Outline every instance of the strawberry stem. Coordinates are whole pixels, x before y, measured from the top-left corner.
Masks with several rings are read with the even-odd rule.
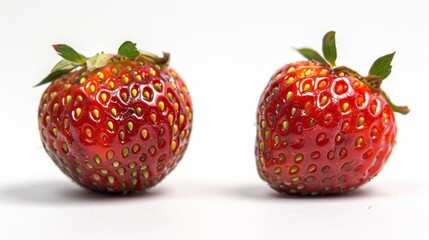
[[[404,115],[408,114],[410,110],[408,107],[409,106],[398,106],[393,103],[385,92],[381,90],[381,92],[383,95],[386,101],[389,105],[391,109],[395,112],[397,112]]]

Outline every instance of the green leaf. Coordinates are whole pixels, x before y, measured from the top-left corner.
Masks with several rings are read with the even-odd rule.
[[[90,58],[86,61],[87,63],[88,70],[90,70],[90,71],[94,69],[103,67],[104,66],[111,60],[114,55],[110,54],[100,53],[95,56],[91,58]]]
[[[322,48],[323,54],[325,58],[331,65],[331,66],[335,66],[335,63],[337,56],[336,44],[335,39],[335,32],[333,31],[331,31],[324,35]]]
[[[86,62],[86,58],[82,55],[75,51],[74,49],[67,45],[63,44],[55,44],[57,45],[53,45],[53,46],[55,50],[60,56],[69,61],[75,63],[82,64]]]
[[[314,60],[323,64],[329,65],[323,57],[318,53],[314,50],[307,48],[299,48],[301,49],[296,49],[299,53],[309,60]]]
[[[73,69],[79,66],[78,64],[71,62],[65,59],[63,59],[57,63],[52,69],[51,72],[54,72],[60,70],[69,69]]]
[[[395,54],[395,52],[393,52],[393,53],[385,55],[375,60],[375,61],[372,65],[369,71],[369,75],[373,75],[378,76],[384,79],[388,77],[390,75],[392,66],[391,67],[391,63]]]
[[[33,87],[36,87],[53,81],[70,72],[74,69],[74,68],[72,69],[63,69],[51,72],[48,76],[47,76],[40,82],[36,85]]]
[[[136,44],[130,41],[126,41],[119,47],[118,52],[118,54],[124,57],[126,57],[132,59],[133,59],[140,55],[140,52],[137,50],[136,45]]]

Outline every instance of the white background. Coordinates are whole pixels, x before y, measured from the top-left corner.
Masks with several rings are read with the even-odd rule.
[[[427,90],[429,86],[428,12],[429,0],[388,1],[363,0],[357,1],[172,1],[58,1],[50,0],[24,1],[0,0],[0,239],[169,239],[429,239],[429,179]],[[159,185],[144,194],[132,196],[116,197],[89,192],[75,185],[57,169],[42,148],[37,126],[37,109],[40,96],[46,86],[33,88],[59,59],[50,44],[66,43],[88,56],[101,51],[116,52],[118,46],[127,39],[137,42],[140,48],[160,53],[164,50],[172,53],[171,64],[184,78],[194,101],[194,126],[188,151],[176,170]],[[399,128],[397,144],[387,165],[378,177],[358,190],[344,196],[308,198],[278,195],[257,177],[254,156],[256,106],[259,96],[272,73],[285,63],[302,59],[291,47],[310,46],[320,50],[322,37],[329,29],[337,32],[338,62],[365,73],[377,57],[397,50],[392,74],[383,86],[397,104],[409,104],[412,112],[407,116],[396,115]]]

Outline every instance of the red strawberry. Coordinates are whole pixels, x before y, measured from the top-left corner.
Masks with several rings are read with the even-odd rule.
[[[393,148],[397,129],[393,112],[408,113],[408,108],[395,106],[380,87],[381,82],[390,74],[392,60],[394,53],[383,56],[375,61],[366,77],[344,66],[335,67],[336,54],[335,33],[331,31],[325,35],[323,42],[323,52],[326,60],[313,50],[305,48],[297,50],[310,60],[288,64],[282,67],[273,75],[260,98],[257,114],[257,134],[255,150],[259,175],[273,188],[280,192],[317,195],[343,193],[354,189],[367,182],[378,174],[387,160]]]
[[[168,66],[169,54],[159,57],[150,53],[138,51],[132,42],[127,41],[121,45],[117,55],[100,53],[90,59],[85,57],[66,45],[54,45],[55,50],[64,58],[39,85],[52,82],[45,91],[40,102],[38,120],[43,146],[56,165],[68,176],[80,185],[96,191],[121,192],[137,192],[154,186],[173,170],[182,158],[188,145],[192,124],[192,106],[191,99],[185,84],[178,74]]]

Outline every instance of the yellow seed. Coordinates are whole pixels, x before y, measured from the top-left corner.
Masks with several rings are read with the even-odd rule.
[[[47,125],[48,124],[49,124],[51,120],[51,118],[48,114],[48,116],[46,116],[45,120]]]
[[[152,113],[150,116],[151,119],[154,124],[156,121],[156,115]]]
[[[145,139],[146,138],[148,133],[146,129],[142,129],[141,132],[141,136]]]
[[[107,94],[106,93],[102,93],[101,96],[101,100],[104,102],[106,102],[107,98]]]
[[[138,92],[137,89],[132,89],[131,92],[132,96],[135,97],[136,97]]]
[[[320,89],[324,89],[325,88],[327,84],[326,81],[322,81],[318,84],[318,88]]]
[[[180,134],[180,138],[183,140],[185,136],[185,132],[183,129]]]
[[[127,127],[130,132],[133,130],[133,122],[127,122]]]
[[[124,147],[122,150],[122,154],[124,158],[128,156],[129,152],[129,148],[128,147]]]
[[[117,116],[117,112],[116,108],[112,108],[111,111],[111,112],[113,116]]]
[[[47,138],[48,136],[48,132],[45,130],[42,131],[44,138]]]
[[[108,120],[107,125],[110,130],[114,130],[113,129],[114,125],[113,127],[113,122],[109,121]]]
[[[275,143],[277,146],[280,142],[280,140],[279,136],[275,136],[275,140],[274,138],[275,142]]]
[[[296,114],[297,110],[296,108],[292,108],[291,113],[292,117],[293,116]]]
[[[300,177],[298,176],[296,176],[291,179],[294,183],[295,182],[300,180]]]
[[[172,150],[176,150],[175,149],[177,145],[176,141],[172,141],[171,146]]]
[[[358,118],[358,126],[361,126],[362,125],[364,121],[364,116],[363,118],[362,116]]]
[[[336,142],[337,142],[341,141],[341,137],[342,136],[338,135],[336,137]]]
[[[112,164],[112,166],[117,167],[121,164],[117,161],[114,161]]]
[[[314,164],[312,164],[308,166],[307,171],[308,172],[312,172],[316,169],[316,165]]]
[[[173,97],[171,93],[167,93],[167,96],[170,101],[174,100],[173,99]]]
[[[267,121],[263,120],[261,122],[261,126],[264,130],[266,127],[266,122]]]
[[[102,72],[98,72],[97,74],[101,80],[102,79],[104,78],[104,74]]]
[[[139,114],[140,115],[142,111],[141,107],[136,107],[136,109],[135,109],[137,114]]]
[[[125,77],[124,76],[123,81],[126,85],[129,81],[129,78],[128,77]]]
[[[143,171],[143,173],[142,174],[145,179],[147,179],[149,176],[149,171]]]
[[[115,85],[113,81],[109,81],[108,85],[110,89],[112,89],[116,86]]]
[[[149,99],[150,97],[150,93],[148,91],[144,91],[143,94],[143,95],[145,99]]]
[[[179,117],[179,124],[182,124],[184,121],[184,115],[181,114]]]
[[[346,102],[346,104],[345,102],[342,106],[342,111],[344,112],[348,109],[349,105],[350,104]]]
[[[151,75],[154,76],[156,75],[156,71],[152,68],[149,69],[151,70],[149,70]]]
[[[126,100],[127,102],[128,96],[124,91],[121,95],[121,99],[125,102]]]
[[[178,127],[175,123],[175,125],[173,125],[173,135],[175,135],[178,131]]]
[[[294,67],[290,67],[287,71],[288,74],[296,70]]]
[[[138,181],[136,178],[133,178],[132,180],[132,184],[133,186],[137,185]],[[137,173],[137,172],[136,171],[136,173]]]
[[[168,118],[167,116],[168,121],[170,124],[170,126],[173,122],[173,115],[172,114],[168,114]]]
[[[292,166],[290,169],[290,173],[292,174],[297,172],[298,170],[298,166]]]
[[[322,105],[325,105],[327,103],[328,99],[326,96],[324,96],[321,98],[320,105],[324,106]]]
[[[304,181],[309,182],[313,181],[314,177],[313,176],[309,176],[304,179],[306,180]]]
[[[90,89],[91,93],[94,93],[95,91],[95,86],[94,85],[90,85]]]
[[[161,100],[158,104],[159,107],[161,111],[164,111],[165,105],[164,107],[164,102],[162,101]]]
[[[113,74],[117,74],[117,72],[118,72],[116,68],[112,68],[111,71]]]
[[[52,92],[50,95],[51,100],[52,99],[56,97],[57,96],[57,92]]]
[[[110,184],[113,184],[115,180],[113,176],[108,176],[108,180]]]
[[[176,101],[174,104],[174,107],[177,111],[179,109],[179,105]]]
[[[141,81],[142,79],[143,78],[139,75],[137,75],[135,76],[138,81]]]
[[[293,83],[295,81],[294,77],[289,77],[286,83],[289,84]]]
[[[118,174],[122,176],[123,174],[124,176],[125,170],[125,169],[121,167],[122,168],[118,168],[117,170]]]
[[[84,84],[86,81],[86,77],[85,79],[84,77],[80,79],[80,84]]]
[[[58,132],[57,128],[54,127],[52,130],[52,131],[55,137],[56,135],[57,137]]]
[[[287,121],[283,121],[282,126],[283,126],[283,130],[287,130],[289,125],[289,122]]]
[[[303,92],[305,92],[309,91],[311,86],[309,85],[311,84],[305,84],[304,89],[303,87]]]
[[[307,76],[311,75],[313,71],[311,70],[313,69],[308,69],[307,71],[306,69],[305,76]]]
[[[320,71],[319,76],[323,76],[321,77],[326,76],[327,76],[328,72],[328,70],[324,69]]]
[[[69,150],[68,145],[65,143],[63,143],[63,148],[65,152],[68,152]]]
[[[81,108],[77,108],[75,112],[76,112],[76,117],[80,118],[79,117],[81,116],[81,112],[82,112]]]
[[[88,162],[87,161],[86,165],[89,169],[93,169],[93,165]]]
[[[94,161],[98,164],[102,163],[101,162],[101,158],[97,155],[94,156]]]
[[[185,102],[185,99],[183,94],[181,92],[179,95],[182,102]]]
[[[124,131],[120,131],[119,134],[119,138],[122,140],[124,140],[125,136],[125,132]]]
[[[295,162],[299,162],[303,160],[303,155],[301,154],[297,154],[295,157]]]
[[[162,89],[161,84],[159,83],[155,83],[154,86],[157,91],[161,91]]]
[[[148,165],[147,164],[143,164],[142,166],[141,164],[140,170],[144,170],[147,169]]]
[[[101,176],[98,174],[93,174],[93,178],[97,181],[101,179]]]
[[[135,168],[136,164],[135,162],[132,162],[127,166],[131,169]]]
[[[95,118],[99,118],[99,110],[98,109],[94,109],[93,112],[93,116],[94,114]]]
[[[66,104],[69,104],[70,103],[72,99],[71,95],[67,95],[66,100]]]
[[[291,91],[290,90],[287,94],[286,99],[287,101],[291,99],[290,98],[293,96],[293,92]]]
[[[362,137],[358,137],[355,141],[355,145],[356,147],[360,147],[363,141],[363,138]]]
[[[274,173],[276,174],[280,174],[282,171],[281,167],[277,167],[274,169]]]
[[[107,157],[110,161],[114,156],[114,152],[111,150],[110,149],[107,153]]]

